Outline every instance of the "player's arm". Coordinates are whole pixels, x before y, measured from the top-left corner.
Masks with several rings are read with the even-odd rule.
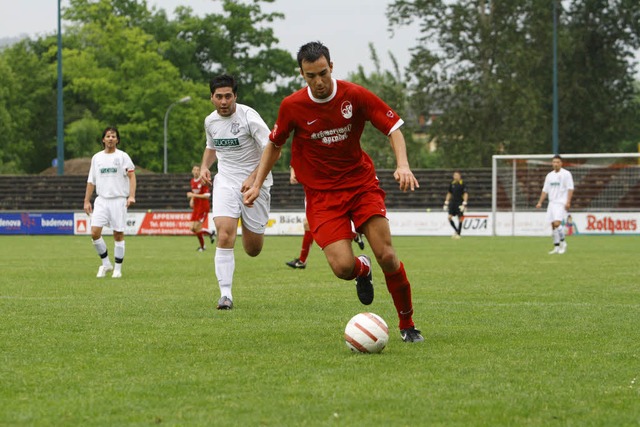
[[[566,205],[565,206],[566,210],[569,210],[571,206],[571,203],[573,195],[574,190],[572,189],[570,190],[568,190],[567,199]]]
[[[542,191],[538,202],[536,205],[536,208],[541,208],[542,204],[546,198],[547,197],[547,193],[544,191]]]
[[[95,185],[90,182],[87,182],[84,200],[84,210],[87,215],[90,215],[92,212],[91,197],[93,194],[95,187]]]
[[[291,165],[290,168],[290,184],[297,184],[299,183],[296,176],[294,168]]]
[[[246,206],[251,207],[253,206],[253,202],[257,199],[260,193],[260,190],[266,178],[281,155],[281,147],[277,146],[272,142],[269,142],[264,149],[260,162],[255,172],[256,172],[255,178],[251,186],[247,190],[243,192],[243,202]]]
[[[443,209],[444,211],[448,211],[448,208],[450,200],[452,196],[452,195],[451,191],[448,191],[445,197],[445,200],[443,205]]]
[[[196,194],[198,193],[188,192],[186,196],[192,199],[194,198],[203,199],[209,199],[211,195],[210,193]]]
[[[136,203],[135,196],[136,195],[137,183],[136,175],[134,170],[128,170],[127,173],[129,177],[129,195],[127,199],[127,208],[131,205]]]
[[[468,199],[468,192],[466,191],[466,187],[465,185],[465,190],[463,194],[463,200],[462,204],[459,208],[459,210],[463,213],[464,213],[467,207]]]
[[[406,143],[403,135],[400,129],[396,129],[389,134],[389,139],[396,158],[396,169],[394,173],[394,177],[399,184],[400,189],[404,192],[410,189],[412,191],[419,187],[419,184],[410,168],[406,150]]]
[[[217,159],[216,150],[206,147],[204,151],[201,163],[200,170],[200,175],[199,180],[210,186],[212,184],[211,179],[211,175],[210,168]]]

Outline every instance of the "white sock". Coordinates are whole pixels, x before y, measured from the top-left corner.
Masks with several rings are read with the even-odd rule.
[[[121,271],[123,259],[125,254],[125,242],[124,240],[122,241],[115,241],[114,244],[115,271]]]
[[[560,241],[564,241],[565,239],[564,227],[560,226],[559,228],[558,226],[559,234]]]
[[[101,258],[103,267],[107,267],[111,266],[111,264],[108,257],[107,247],[105,242],[103,238],[101,236],[100,238],[96,240],[92,240],[94,246],[96,250],[96,251]]]
[[[235,266],[234,249],[232,248],[227,249],[223,248],[216,248],[216,251],[214,259],[215,267],[215,271],[219,285],[221,296],[225,296],[232,300],[232,283]]]
[[[555,228],[552,233],[553,235],[553,241],[555,246],[558,246],[560,242],[560,232],[559,228]]]

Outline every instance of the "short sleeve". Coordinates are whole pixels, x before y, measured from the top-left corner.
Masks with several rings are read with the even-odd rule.
[[[248,109],[247,114],[247,119],[250,131],[252,137],[260,146],[264,148],[269,140],[270,131],[268,127],[258,112],[253,109]]]

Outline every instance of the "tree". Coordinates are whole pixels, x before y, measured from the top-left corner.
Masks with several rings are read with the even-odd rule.
[[[393,71],[382,71],[377,53],[373,45],[369,43],[370,56],[375,66],[375,71],[368,75],[364,72],[363,66],[359,66],[357,73],[350,73],[348,77],[350,81],[362,85],[373,92],[382,99],[402,117],[404,118],[403,133],[407,146],[407,151],[410,155],[412,167],[424,167],[428,151],[426,147],[416,142],[413,137],[414,128],[412,124],[416,122],[416,118],[411,114],[408,103],[406,85],[402,80],[397,62],[393,55],[389,53],[393,66]],[[396,165],[395,157],[387,136],[381,133],[368,122],[363,132],[361,143],[364,150],[369,154],[377,168],[395,169]]]
[[[0,124],[0,130],[3,136],[3,143],[0,152],[0,168],[3,173],[37,172],[49,167],[56,156],[56,115],[55,75],[48,62],[40,53],[38,44],[26,39],[0,52],[0,55]]]
[[[549,152],[551,147],[552,3],[548,0],[529,0],[521,2],[500,2],[488,0],[461,0],[450,2],[438,0],[393,1],[388,11],[391,28],[416,20],[421,23],[422,36],[414,49],[408,72],[411,80],[412,104],[423,111],[436,107],[444,112],[433,127],[447,164],[451,166],[489,166],[492,153],[528,153]],[[597,151],[603,147],[581,123],[599,118],[600,140],[610,147],[633,132],[628,117],[634,116],[634,105],[628,83],[622,78],[624,66],[608,71],[599,66],[597,79],[593,71],[579,82],[580,89],[586,93],[602,93],[600,100],[618,105],[614,114],[603,114],[571,90],[569,84],[578,75],[585,75],[584,62],[567,60],[575,55],[587,61],[589,49],[577,49],[578,34],[608,34],[599,39],[618,65],[629,63],[627,55],[630,48],[637,45],[637,17],[640,6],[631,2],[620,2],[608,8],[599,0],[573,1],[573,9],[566,13],[560,9],[559,44],[560,55],[562,132],[561,147],[563,151]],[[621,32],[631,32],[635,23],[636,36],[617,39],[622,47],[615,48],[616,36],[611,26],[603,25],[595,26],[578,16],[581,7],[587,7],[601,18],[610,13],[615,15],[609,19],[618,23]],[[616,127],[618,132],[607,132]]]

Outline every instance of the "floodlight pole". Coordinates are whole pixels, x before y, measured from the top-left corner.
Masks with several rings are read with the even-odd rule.
[[[171,110],[175,105],[188,102],[191,100],[191,96],[186,96],[175,102],[171,104],[166,111],[164,118],[164,148],[163,152],[164,156],[163,169],[163,173],[167,175],[168,167],[167,141],[168,135],[168,117]]]
[[[553,0],[553,101],[552,134],[552,150],[553,154],[559,154],[559,121],[558,116],[559,112],[558,97],[558,63],[557,52],[558,34],[557,25],[558,27],[557,18],[557,0]]]
[[[57,175],[64,175],[64,128],[63,105],[63,94],[62,59],[62,45],[61,12],[61,0],[58,0],[57,5],[57,24],[58,28],[57,39]]]

